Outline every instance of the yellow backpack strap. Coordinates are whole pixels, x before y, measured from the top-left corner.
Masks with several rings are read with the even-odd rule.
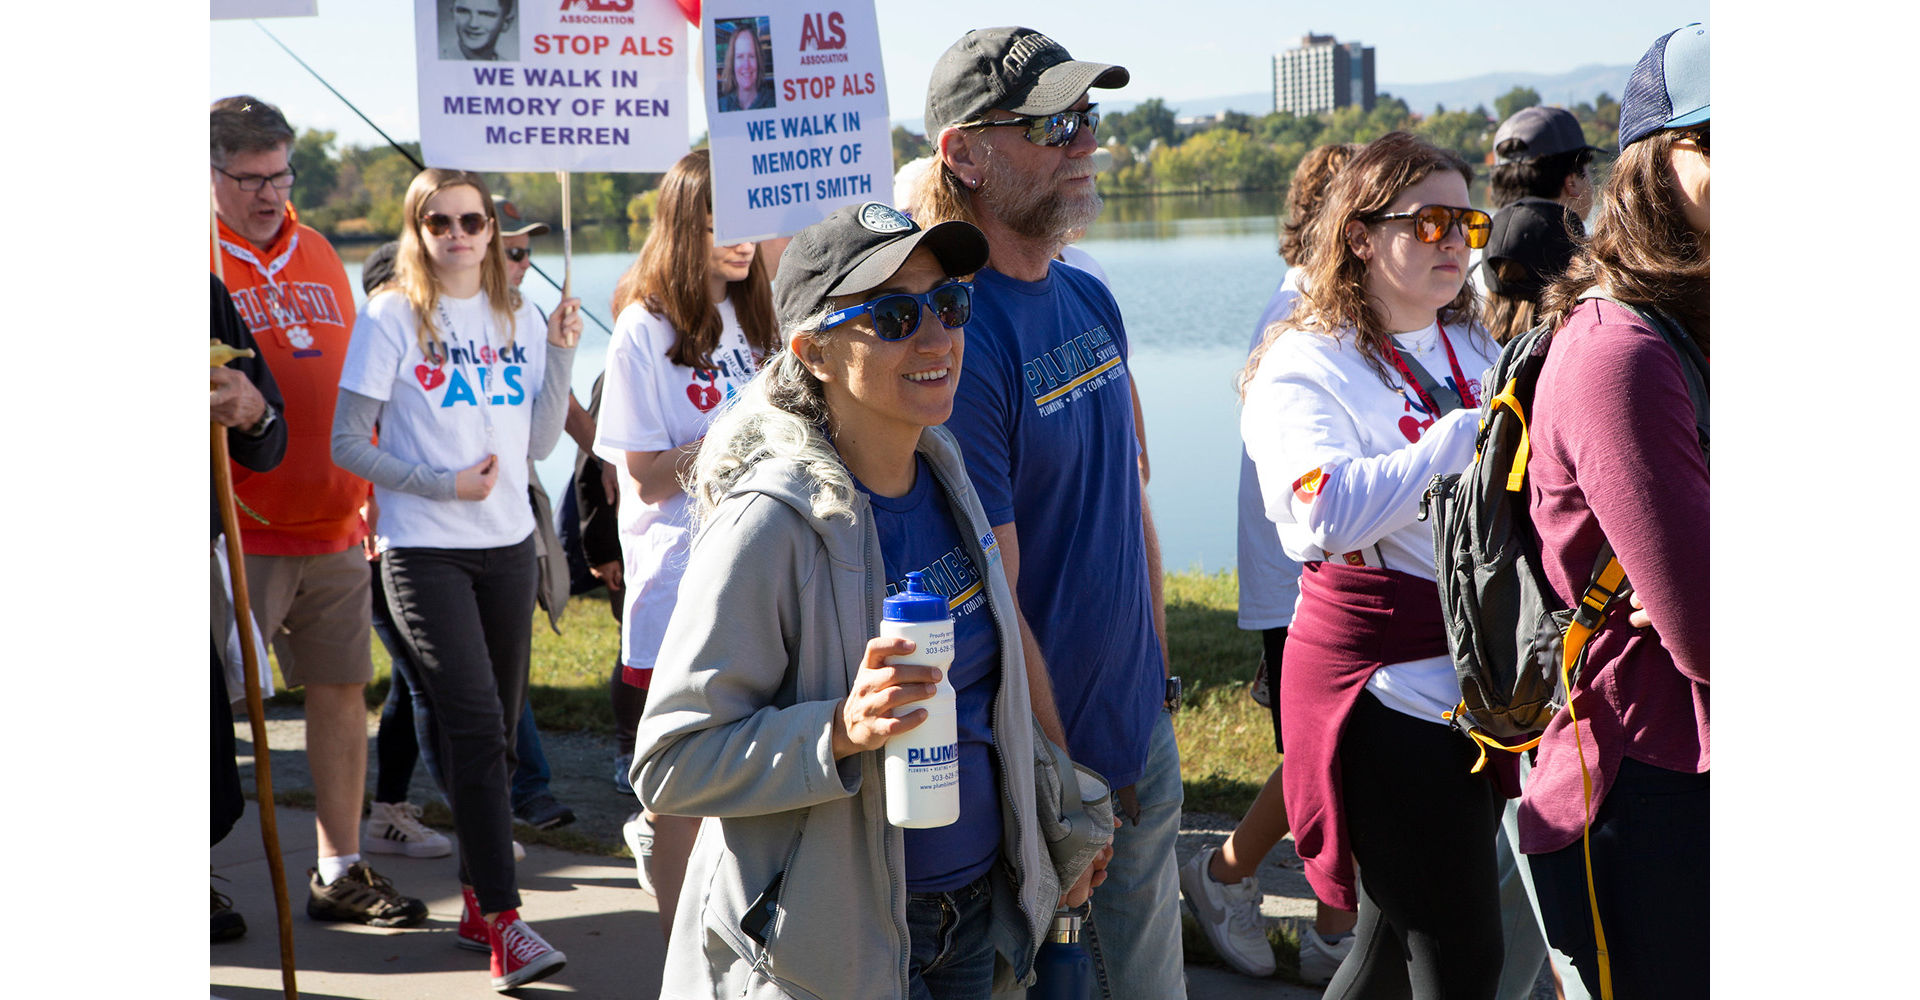
[[[1573,672],[1584,654],[1586,644],[1603,623],[1606,612],[1625,586],[1625,572],[1608,543],[1604,543],[1596,561],[1601,563],[1583,595],[1563,638],[1562,688],[1567,692],[1567,711],[1570,719],[1582,775],[1584,818],[1582,833],[1582,847],[1602,1000],[1613,1000],[1609,953],[1599,912],[1591,858],[1590,831],[1593,815],[1593,783],[1580,738],[1580,726],[1573,698]]]
[[[1470,772],[1477,774],[1483,769],[1488,760],[1489,748],[1517,754],[1535,748],[1542,738],[1537,736],[1523,743],[1509,745],[1499,742],[1477,726],[1466,725],[1461,727],[1469,739],[1474,742],[1478,750],[1478,757]],[[1466,707],[1464,699],[1455,709],[1442,713],[1442,719],[1451,722],[1466,718]]]
[[[1523,486],[1526,468],[1530,452],[1530,441],[1525,410],[1515,394],[1517,381],[1510,379],[1500,392],[1489,401],[1489,412],[1503,406],[1511,410],[1519,421],[1520,437],[1509,473],[1506,488],[1507,492],[1519,492]]]

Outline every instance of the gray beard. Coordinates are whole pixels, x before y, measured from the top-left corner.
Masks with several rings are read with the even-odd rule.
[[[978,195],[993,216],[1014,233],[1031,239],[1052,241],[1056,246],[1065,244],[1072,234],[1089,226],[1099,216],[1103,202],[1095,186],[1088,198],[1078,200],[1061,198],[1019,176],[1004,159],[989,159],[985,182]]]

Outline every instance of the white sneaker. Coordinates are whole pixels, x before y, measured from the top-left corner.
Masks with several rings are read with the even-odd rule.
[[[1180,867],[1179,880],[1185,904],[1206,936],[1214,951],[1243,976],[1270,977],[1276,970],[1273,950],[1265,934],[1265,923],[1259,911],[1261,894],[1256,877],[1233,883],[1220,883],[1209,874],[1208,865],[1218,849],[1210,847],[1201,850]]]
[[[363,825],[362,846],[366,852],[402,855],[415,858],[431,858],[449,855],[452,851],[452,845],[447,837],[424,826],[419,819],[422,813],[421,807],[408,802],[392,803],[372,802],[370,815]]]
[[[646,818],[644,812],[635,812],[623,826],[623,836],[635,858],[638,884],[640,888],[650,895],[655,895],[650,869],[654,835],[653,828]]]
[[[630,778],[630,771],[633,760],[633,755],[628,753],[616,755],[615,764],[614,782],[618,791],[625,795],[635,795]]]
[[[526,852],[524,847],[519,841],[515,840],[512,843],[513,856],[516,863],[524,861],[526,856]]]
[[[1352,949],[1355,938],[1351,933],[1344,935],[1334,944],[1327,944],[1312,927],[1308,926],[1301,931],[1299,952],[1301,980],[1309,985],[1322,986],[1329,982]]]

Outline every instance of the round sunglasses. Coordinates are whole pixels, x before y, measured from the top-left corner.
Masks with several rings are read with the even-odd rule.
[[[1380,222],[1402,219],[1414,219],[1414,234],[1419,241],[1430,244],[1439,242],[1456,223],[1460,226],[1469,249],[1482,249],[1487,244],[1491,231],[1491,217],[1486,213],[1477,209],[1435,205],[1427,205],[1415,211],[1376,215],[1367,221]]]
[[[1059,147],[1070,144],[1083,126],[1090,132],[1096,131],[1100,116],[1097,104],[1083,111],[1069,110],[1043,116],[1024,116],[995,120],[984,120],[959,124],[954,127],[965,129],[1018,126],[1023,128],[1028,141],[1037,145]]]
[[[452,216],[441,213],[429,213],[421,218],[422,227],[431,235],[438,237],[448,235],[456,221]],[[462,231],[468,235],[479,235],[485,231],[489,223],[487,216],[482,213],[469,212],[458,216],[457,222]]]
[[[971,312],[971,282],[955,280],[938,286],[923,294],[895,293],[880,296],[863,303],[830,313],[822,321],[820,330],[828,330],[864,315],[871,317],[873,331],[880,340],[892,342],[907,340],[918,329],[924,308],[931,309],[944,328],[959,329],[969,321]]]

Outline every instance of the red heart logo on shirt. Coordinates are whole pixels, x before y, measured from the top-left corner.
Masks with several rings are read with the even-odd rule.
[[[688,386],[686,391],[690,400],[696,408],[703,412],[709,411],[720,403],[722,396],[719,390],[710,385],[693,384]]]
[[[442,384],[446,377],[443,370],[439,367],[423,364],[416,365],[414,372],[416,378],[426,391],[430,391]]]

